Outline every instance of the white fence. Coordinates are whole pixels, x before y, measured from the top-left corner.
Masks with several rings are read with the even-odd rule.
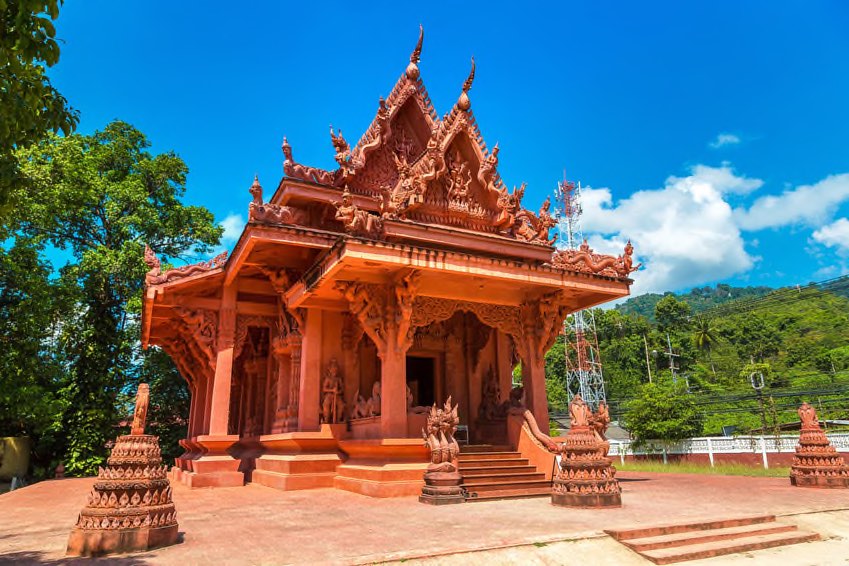
[[[767,436],[702,437],[689,439],[665,446],[659,443],[651,443],[636,449],[631,440],[610,440],[609,456],[613,457],[618,456],[623,463],[626,455],[662,455],[665,461],[668,454],[675,455],[707,454],[712,467],[715,454],[761,454],[765,469],[769,467],[767,454],[793,453],[799,440],[799,435]],[[838,452],[849,452],[849,433],[835,433],[827,435],[832,444]]]

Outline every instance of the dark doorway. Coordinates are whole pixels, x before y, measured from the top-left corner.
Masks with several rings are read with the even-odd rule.
[[[406,380],[413,397],[413,406],[431,406],[435,401],[435,362],[434,358],[428,357],[418,357],[408,356],[406,360]]]

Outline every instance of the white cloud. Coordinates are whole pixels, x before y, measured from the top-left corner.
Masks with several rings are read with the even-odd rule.
[[[716,149],[727,146],[732,145],[738,145],[741,141],[740,137],[734,134],[728,133],[720,133],[714,140],[709,143],[709,147]]]
[[[231,213],[219,224],[224,230],[221,239],[221,245],[225,247],[231,246],[237,242],[243,231],[245,226],[245,220],[241,214]]]
[[[633,294],[679,289],[725,278],[749,270],[757,260],[746,252],[731,206],[724,200],[727,194],[748,192],[763,185],[761,180],[738,176],[727,166],[715,168],[698,164],[687,177],[670,177],[663,188],[636,192],[629,197],[614,204],[610,190],[586,188],[582,191],[583,226],[590,242],[601,252],[620,253],[625,240],[630,238],[634,244],[637,261],[644,262],[644,269],[634,274]]]
[[[845,256],[849,256],[849,219],[845,218],[840,218],[834,222],[824,226],[814,232],[812,236],[813,240],[828,247],[837,249],[838,254]]]
[[[830,219],[839,205],[849,199],[849,173],[829,176],[813,185],[804,185],[785,191],[780,195],[771,195],[758,198],[747,211],[741,208],[735,209],[734,213],[737,223],[742,229],[751,231],[797,224],[812,226],[820,225]]]

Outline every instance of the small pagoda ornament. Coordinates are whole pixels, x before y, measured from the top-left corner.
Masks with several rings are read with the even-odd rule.
[[[563,443],[559,446],[560,462],[553,479],[552,504],[560,506],[592,508],[621,506],[621,489],[615,477],[616,471],[607,455],[609,450],[609,442],[603,437],[609,422],[607,407],[602,403],[596,413],[592,413],[580,395],[576,393],[569,405],[571,426]]]
[[[801,431],[799,440],[793,460],[790,475],[791,484],[798,487],[843,488],[849,488],[849,468],[845,464],[843,458],[832,445],[821,428],[814,408],[805,401],[797,411],[801,421]]]
[[[141,551],[173,544],[177,541],[178,527],[166,466],[162,464],[158,436],[144,434],[149,398],[149,385],[139,384],[131,433],[118,438],[105,467],[100,469],[87,503],[80,513],[75,527],[69,537],[67,554],[74,556],[97,556],[114,553]]]

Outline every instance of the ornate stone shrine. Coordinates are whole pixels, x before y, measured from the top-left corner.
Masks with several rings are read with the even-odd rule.
[[[283,177],[266,200],[262,184],[255,178],[245,198],[249,220],[231,254],[197,265],[165,270],[155,250],[146,250],[147,273],[142,318],[142,344],[163,348],[175,362],[192,392],[188,434],[171,477],[190,486],[237,486],[249,481],[284,489],[335,487],[375,496],[420,495],[429,455],[419,436],[434,402],[452,397],[457,420],[473,443],[508,444],[509,407],[525,406],[540,423],[548,423],[544,358],[570,312],[627,296],[634,267],[630,245],[617,257],[584,251],[556,252],[550,230],[555,224],[548,200],[535,213],[523,206],[524,184],[511,190],[498,174],[499,145],[487,146],[472,110],[470,94],[476,72],[474,61],[452,108],[444,115],[437,114],[420,75],[422,33],[405,69],[387,96],[378,100],[373,120],[357,143],[349,144],[340,130],[331,128],[330,139],[337,169],[327,170],[298,163],[292,143],[283,137]],[[524,398],[510,399],[513,369],[521,364]]]
[[[131,433],[118,438],[105,467],[101,468],[87,503],[80,513],[75,527],[69,537],[67,554],[75,556],[98,556],[106,554],[139,551],[173,544],[177,541],[178,527],[166,466],[162,464],[158,437],[144,434],[149,397],[148,384],[139,384]]]
[[[844,462],[843,458],[832,445],[821,428],[814,407],[804,402],[797,411],[801,421],[801,429],[799,443],[796,448],[790,473],[790,480],[792,485],[800,487],[841,488],[849,488],[849,469]]]
[[[578,393],[573,398],[569,405],[571,427],[567,434],[564,442],[559,446],[560,462],[553,481],[552,504],[561,506],[578,507],[621,507],[621,489],[615,477],[616,470],[608,456],[609,442],[605,439],[604,434],[610,421],[607,406],[603,402],[594,414]]]

